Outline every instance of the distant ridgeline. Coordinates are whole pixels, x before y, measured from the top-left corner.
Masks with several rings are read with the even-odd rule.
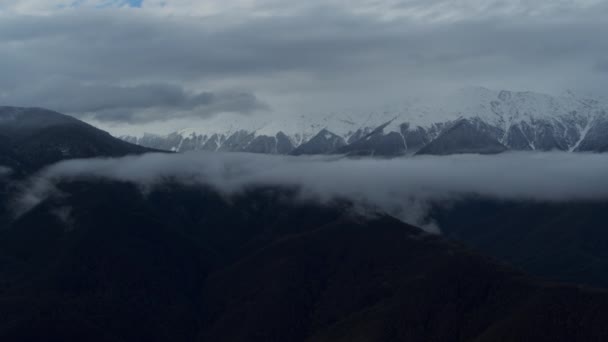
[[[340,154],[382,156],[394,156],[418,154],[430,154],[439,155],[461,153],[473,153],[492,154],[509,150],[526,151],[535,151],[608,152],[608,122],[607,105],[597,100],[580,98],[570,92],[558,97],[529,92],[494,91],[482,88],[466,88],[438,101],[415,102],[368,112],[354,110],[347,113],[334,113],[327,115],[310,115],[295,117],[273,117],[258,115],[245,116],[234,114],[223,114],[209,120],[205,129],[194,129],[184,130],[165,135],[145,134],[141,137],[123,136],[119,138],[132,143],[151,148],[180,152],[193,150],[303,155],[326,154]]]

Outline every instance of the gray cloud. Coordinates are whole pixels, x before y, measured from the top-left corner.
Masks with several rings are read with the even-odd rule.
[[[347,5],[334,1],[331,6],[314,1],[304,8],[290,11],[286,14],[272,14],[272,5],[267,16],[252,16],[222,13],[205,17],[156,15],[143,11],[88,10],[59,12],[46,16],[4,15],[0,21],[0,93],[7,102],[19,94],[19,99],[35,98],[35,85],[52,82],[58,77],[71,80],[80,85],[101,84],[106,91],[113,90],[103,106],[99,97],[83,96],[80,102],[61,96],[53,101],[74,112],[103,107],[120,107],[119,112],[131,111],[142,122],[152,110],[131,104],[126,94],[135,97],[151,84],[176,84],[182,87],[181,100],[169,99],[163,105],[196,117],[196,110],[188,108],[189,97],[209,91],[254,94],[275,108],[274,102],[282,102],[277,111],[284,115],[302,114],[301,110],[323,110],[337,101],[349,106],[370,102],[382,103],[419,89],[468,84],[551,92],[571,88],[601,92],[608,86],[608,80],[598,73],[597,61],[608,53],[608,41],[596,38],[598,32],[608,31],[608,5],[601,2],[554,2],[544,5],[521,5],[519,1],[464,2],[458,6],[440,0],[431,2],[411,1],[395,1],[382,13],[403,12],[408,14],[387,19],[376,13],[369,14],[353,13]],[[99,111],[97,118],[120,121],[125,118],[114,109],[108,112]],[[155,101],[150,101],[150,106],[163,107]],[[159,115],[150,115],[149,120],[159,120]]]
[[[608,156],[599,154],[535,153],[508,153],[496,156],[465,155],[441,157],[421,157],[386,160],[363,159],[359,160],[324,157],[287,157],[230,153],[188,153],[184,154],[153,154],[115,159],[100,159],[65,161],[52,166],[31,180],[21,199],[21,206],[27,210],[54,192],[53,185],[62,180],[106,178],[137,183],[146,188],[162,182],[169,177],[185,183],[210,185],[229,196],[251,186],[299,186],[303,198],[326,202],[336,198],[348,199],[364,208],[378,208],[410,223],[423,225],[428,205],[434,201],[449,201],[473,194],[496,198],[547,201],[593,200],[608,199]],[[426,225],[432,232],[437,227]]]
[[[85,85],[63,80],[54,80],[30,86],[25,90],[16,93],[4,100],[17,105],[42,107],[64,112],[73,113],[94,118],[100,121],[135,122],[158,120],[167,120],[184,116],[195,116],[204,117],[223,112],[232,112],[248,114],[257,110],[266,109],[266,105],[261,102],[252,93],[236,93],[232,92],[216,93],[207,92],[193,93],[186,92],[181,86],[165,84],[146,84],[133,86]],[[143,116],[140,110],[148,110]]]
[[[603,72],[608,72],[608,60],[604,60],[606,61],[601,61],[596,64],[596,67],[598,71]]]

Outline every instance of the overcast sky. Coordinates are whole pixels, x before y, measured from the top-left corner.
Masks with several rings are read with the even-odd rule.
[[[298,115],[305,111],[325,111],[345,107],[391,103],[414,92],[425,92],[474,85],[498,89],[529,90],[556,94],[568,89],[603,96],[608,88],[608,12],[608,0],[550,0],[536,1],[514,0],[221,0],[0,0],[0,104],[46,107],[87,119],[111,130],[115,127],[152,130],[176,123],[201,122],[210,116],[230,112],[251,115],[261,112],[271,112],[277,115]]]

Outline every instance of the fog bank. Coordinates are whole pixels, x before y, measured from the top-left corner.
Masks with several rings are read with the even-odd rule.
[[[439,157],[431,156],[391,159],[350,159],[339,157],[296,157],[230,153],[150,154],[113,159],[95,159],[64,161],[51,166],[30,180],[20,200],[23,209],[27,210],[54,192],[54,184],[60,181],[97,178],[133,182],[147,188],[170,178],[184,183],[208,185],[229,196],[252,186],[295,186],[299,188],[301,197],[325,202],[337,198],[344,198],[368,208],[372,207],[389,213],[409,223],[420,225],[431,231],[438,228],[423,222],[429,203],[440,200],[456,200],[468,195],[477,195],[494,198],[545,201],[591,200],[608,199],[608,155],[561,153],[508,153],[492,156],[468,155],[443,156]]]

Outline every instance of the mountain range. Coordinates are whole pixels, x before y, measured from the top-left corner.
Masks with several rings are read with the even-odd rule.
[[[333,154],[391,156],[418,154],[497,153],[509,150],[567,151],[578,152],[608,152],[608,104],[603,100],[580,97],[570,92],[555,96],[531,92],[497,91],[471,86],[440,97],[410,100],[402,104],[374,110],[354,109],[338,113],[322,114],[310,114],[292,117],[283,117],[279,115],[252,115],[248,116],[227,114],[209,119],[204,127],[190,128],[165,135],[147,134],[140,136],[120,136],[123,140],[139,145],[162,150],[179,151],[203,150],[208,151],[231,151],[276,154]]]
[[[427,218],[440,224],[445,235],[430,234],[381,212],[361,216],[347,199],[321,203],[299,199],[297,189],[277,186],[255,186],[229,197],[210,187],[174,181],[171,177],[147,190],[132,182],[91,177],[56,179],[55,191],[23,213],[15,215],[13,205],[37,174],[60,160],[123,156],[154,151],[122,141],[71,117],[44,109],[1,107],[0,116],[0,216],[0,340],[7,341],[358,341],[602,341],[608,339],[608,292],[599,288],[608,286],[608,235],[605,231],[606,200],[545,203],[472,197],[445,206],[437,202]],[[459,142],[476,135],[460,134],[479,127],[475,120],[466,120],[445,129]],[[324,139],[332,142],[334,151],[346,148],[336,133],[321,130]],[[370,132],[369,142],[384,136],[391,123]],[[289,153],[317,153],[315,149],[303,144]],[[493,153],[500,146],[480,145],[478,153]],[[423,147],[444,153],[445,143]]]

